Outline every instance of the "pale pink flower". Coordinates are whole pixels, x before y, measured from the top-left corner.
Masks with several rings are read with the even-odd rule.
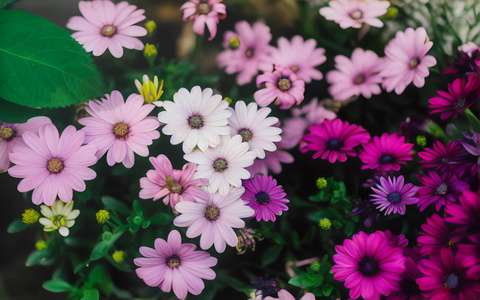
[[[257,87],[265,86],[265,87],[255,92],[254,97],[255,101],[262,107],[266,106],[275,101],[275,105],[280,105],[280,109],[288,109],[294,105],[298,105],[304,100],[305,82],[299,79],[295,73],[290,69],[276,66],[276,69],[270,73],[265,73],[257,76]]]
[[[217,264],[218,260],[205,251],[195,251],[196,247],[194,244],[186,243],[182,244],[180,233],[176,230],[172,230],[168,236],[168,240],[157,238],[154,243],[154,248],[142,246],[138,250],[143,257],[133,259],[135,264],[140,267],[135,270],[138,277],[144,280],[147,285],[153,287],[159,287],[163,292],[168,293],[173,289],[175,296],[180,299],[185,299],[188,293],[195,295],[199,295],[205,287],[202,279],[213,280],[216,276],[215,272],[210,268]]]
[[[321,80],[323,77],[322,73],[314,68],[322,64],[326,61],[325,52],[324,48],[316,48],[317,42],[313,39],[304,40],[302,36],[297,35],[292,38],[290,43],[285,37],[280,37],[277,42],[279,48],[273,48],[271,54],[271,59],[272,65],[278,65],[286,68],[290,68],[297,76],[301,80],[307,83],[311,82],[312,79],[317,80]]]
[[[364,23],[374,27],[383,27],[383,23],[377,18],[387,13],[387,10],[390,5],[390,1],[364,0],[334,0],[329,2],[329,6],[321,8],[319,12],[323,16],[328,20],[334,21],[335,23],[339,24],[341,28],[345,29],[350,27],[355,28],[360,28]]]
[[[225,72],[229,74],[239,73],[236,80],[238,85],[244,85],[251,82],[257,74],[259,70],[264,71],[268,71],[272,69],[272,65],[270,62],[269,54],[272,47],[269,43],[272,37],[269,26],[257,21],[252,27],[245,21],[240,21],[235,24],[235,28],[236,32],[228,31],[224,34],[224,46],[225,50],[220,53],[217,57],[219,67],[226,67]]]
[[[460,51],[466,53],[470,58],[474,52],[478,50],[480,50],[478,46],[474,43],[473,42],[469,42],[467,43],[462,45],[457,48],[459,52]]]
[[[280,298],[274,298],[270,296],[265,297],[264,300],[295,300],[295,297],[288,292],[287,290],[283,289],[278,292],[278,297]],[[310,293],[307,293],[303,295],[299,300],[315,300],[315,298],[314,294]]]
[[[32,200],[34,204],[39,205],[43,203],[50,207],[58,197],[64,202],[72,201],[74,191],[82,192],[86,189],[85,180],[91,180],[96,177],[96,173],[88,167],[94,165],[97,161],[95,154],[96,148],[92,145],[82,145],[85,136],[84,132],[76,130],[74,126],[68,126],[60,136],[56,127],[52,124],[48,124],[38,129],[38,135],[31,132],[25,132],[22,136],[25,143],[14,148],[10,158],[14,164],[8,171],[12,177],[23,178],[18,187],[19,192],[25,192],[33,190]]]
[[[366,98],[370,98],[372,94],[377,95],[381,93],[381,89],[379,85],[382,81],[382,77],[379,74],[382,68],[381,60],[376,53],[370,50],[364,50],[360,48],[355,48],[350,59],[342,55],[338,55],[334,58],[336,70],[329,71],[326,76],[327,82],[332,85],[329,88],[329,92],[335,100],[347,100],[352,97],[362,95]]]
[[[0,121],[0,171],[5,171],[9,168],[10,164],[9,154],[13,152],[13,148],[19,145],[26,145],[23,141],[22,136],[25,132],[29,131],[34,133],[38,133],[38,129],[43,126],[47,124],[52,124],[51,120],[47,117],[35,117],[30,119],[25,123],[21,124],[7,123]]]
[[[145,10],[141,9],[124,1],[117,4],[108,0],[95,0],[93,1],[80,1],[78,5],[83,17],[75,16],[71,18],[66,25],[67,28],[76,31],[71,36],[76,40],[84,47],[87,52],[93,52],[93,56],[100,56],[108,49],[114,57],[119,58],[123,56],[123,48],[141,50],[145,47],[142,42],[136,37],[146,36],[147,30],[140,26],[132,25],[145,19],[144,14]]]
[[[180,202],[174,208],[181,214],[173,220],[174,225],[180,227],[188,227],[186,234],[188,238],[194,238],[201,235],[200,242],[200,247],[205,250],[210,248],[213,244],[218,253],[224,252],[227,243],[231,248],[237,245],[238,239],[233,228],[242,228],[246,225],[242,218],[247,218],[253,216],[255,211],[244,203],[241,197],[244,192],[244,187],[233,188],[227,195],[223,196],[218,193],[211,194],[209,201],[195,203],[191,202]]]
[[[332,120],[337,117],[336,113],[330,110],[329,110],[324,107],[325,100],[319,101],[318,102],[318,98],[313,98],[309,103],[304,105],[300,108],[292,108],[292,116],[297,117],[304,116],[307,121],[309,126],[322,123],[325,120]],[[283,130],[286,130],[285,125]]]
[[[288,152],[283,149],[287,149],[284,145],[283,139],[281,142],[275,143],[277,147],[277,150],[270,152],[266,152],[266,155],[264,159],[255,159],[254,163],[246,169],[251,174],[250,178],[253,178],[255,175],[260,174],[265,175],[269,174],[269,170],[276,174],[281,173],[282,169],[281,163],[294,163],[294,157]]]
[[[219,23],[219,19],[224,19],[226,16],[226,7],[224,3],[219,3],[223,0],[191,0],[184,3],[180,9],[183,11],[183,20],[192,19],[194,20],[193,31],[198,34],[204,36],[205,27],[206,25],[210,33],[210,37],[209,40],[211,40],[215,37],[217,30],[217,24]]]
[[[436,65],[436,59],[430,55],[426,55],[429,50],[433,46],[433,42],[429,41],[425,28],[421,27],[415,30],[412,28],[408,28],[403,32],[397,32],[395,38],[391,40],[385,48],[385,53],[386,57],[383,61],[383,68],[381,75],[385,78],[382,84],[386,91],[390,92],[394,89],[396,94],[401,94],[411,82],[418,88],[423,87],[425,83],[425,79],[429,74],[428,68]]]
[[[122,162],[125,167],[130,168],[134,165],[134,153],[144,157],[148,156],[149,153],[148,146],[152,144],[154,139],[159,139],[160,133],[156,130],[160,125],[159,121],[154,117],[148,117],[148,114],[156,107],[151,104],[144,104],[144,100],[142,96],[137,94],[131,94],[124,103],[123,97],[119,91],[115,90],[110,95],[106,94],[101,100],[90,100],[86,109],[90,116],[78,120],[79,123],[85,126],[82,130],[85,134],[85,143],[96,146],[97,150],[97,157],[100,158],[107,152],[107,162],[109,166]]]
[[[174,170],[170,161],[165,155],[162,154],[156,157],[150,157],[150,161],[155,169],[147,172],[147,177],[140,178],[140,185],[141,189],[139,195],[140,199],[148,199],[153,198],[153,202],[162,198],[165,205],[170,204],[173,210],[175,205],[181,201],[185,201],[196,202],[196,200],[204,200],[208,199],[208,193],[200,187],[208,185],[208,179],[203,178],[193,179],[196,169],[196,165],[192,163],[188,163],[183,166],[182,170]]]

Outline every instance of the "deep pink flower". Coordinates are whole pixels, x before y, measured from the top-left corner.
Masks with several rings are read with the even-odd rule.
[[[277,181],[270,176],[264,175],[257,175],[251,179],[242,181],[245,188],[245,192],[241,197],[246,204],[255,210],[255,214],[251,217],[255,217],[258,222],[261,220],[266,221],[271,221],[275,222],[277,216],[282,215],[282,211],[288,211],[288,207],[284,204],[291,202],[285,198],[286,194],[281,185],[277,185]]]
[[[165,155],[162,154],[156,157],[150,157],[150,161],[155,169],[147,171],[147,176],[140,179],[141,190],[138,196],[142,199],[148,199],[153,198],[153,201],[163,198],[165,205],[169,204],[175,212],[174,207],[179,201],[185,201],[196,202],[196,200],[201,200],[206,201],[209,197],[208,192],[203,190],[201,186],[208,186],[208,179],[202,178],[196,179],[192,179],[196,171],[196,164],[190,163],[185,164],[181,170],[174,170],[170,161]]]
[[[265,300],[295,300],[295,297],[288,292],[287,290],[283,289],[278,292],[278,297],[280,298],[273,298],[272,296],[268,296],[263,299]],[[306,293],[298,300],[315,300],[315,295],[311,293]]]
[[[373,139],[370,143],[363,145],[364,151],[360,153],[359,157],[365,165],[360,168],[363,169],[372,169],[382,171],[400,171],[400,164],[406,164],[406,162],[412,160],[413,153],[412,149],[414,144],[404,142],[405,138],[402,136],[398,137],[396,133],[391,134],[385,133],[380,137],[373,137]]]
[[[29,131],[34,133],[38,133],[39,128],[45,125],[52,123],[50,119],[46,117],[36,117],[29,119],[26,123],[20,124],[6,123],[0,121],[0,171],[7,171],[10,165],[9,153],[12,153],[14,148],[19,145],[26,145],[23,141],[22,136],[24,133]]]
[[[465,190],[459,198],[460,204],[450,204],[445,207],[445,213],[448,215],[445,218],[445,222],[457,225],[458,227],[458,231],[465,232],[470,240],[475,243],[480,243],[480,224],[479,220],[480,212],[480,199],[479,195],[469,190]]]
[[[191,0],[184,3],[180,9],[183,11],[183,20],[192,19],[194,20],[193,31],[198,34],[204,36],[205,27],[206,25],[210,33],[210,37],[209,40],[211,40],[215,37],[217,30],[217,24],[219,23],[219,19],[223,19],[226,18],[226,7],[224,3],[219,3],[223,0]]]
[[[180,234],[177,230],[173,230],[169,233],[167,241],[160,238],[155,239],[154,248],[143,246],[139,248],[139,253],[145,257],[134,258],[134,263],[139,267],[135,270],[138,277],[144,280],[147,285],[153,287],[159,287],[163,292],[168,293],[173,289],[175,296],[180,299],[185,299],[188,293],[195,295],[199,295],[205,287],[202,279],[213,280],[216,276],[215,272],[210,268],[217,264],[218,260],[205,251],[195,251],[196,247],[194,244],[186,243],[182,244]]]
[[[146,157],[149,153],[148,146],[152,144],[152,140],[160,138],[160,133],[156,129],[161,125],[156,117],[148,117],[148,114],[156,107],[151,104],[144,104],[144,100],[142,96],[137,94],[130,95],[125,102],[123,97],[119,91],[115,90],[110,95],[106,94],[101,100],[91,100],[86,108],[90,116],[78,120],[79,123],[85,126],[82,130],[85,134],[85,143],[97,146],[97,157],[100,158],[108,151],[107,156],[107,162],[109,166],[122,162],[125,167],[130,168],[134,165],[134,152],[141,156]]]
[[[275,101],[275,105],[280,105],[280,109],[287,109],[294,105],[298,105],[304,100],[305,82],[299,79],[291,69],[276,66],[275,70],[271,73],[265,73],[258,76],[256,80],[258,88],[264,86],[264,87],[254,93],[254,100],[262,107],[266,106]]]
[[[141,50],[145,47],[142,42],[136,37],[146,36],[147,30],[140,26],[132,25],[145,19],[144,12],[146,11],[142,9],[137,9],[136,5],[131,5],[125,1],[117,3],[107,0],[95,0],[93,1],[80,1],[78,5],[83,17],[75,16],[71,18],[66,25],[67,28],[78,32],[73,33],[72,37],[80,43],[84,47],[87,52],[93,52],[93,56],[100,56],[108,49],[114,57],[119,58],[123,56],[123,48]]]
[[[377,209],[381,211],[385,211],[385,215],[388,215],[392,213],[397,213],[403,215],[405,214],[406,209],[405,205],[415,204],[420,200],[415,196],[419,188],[410,183],[404,184],[404,178],[402,174],[398,177],[388,177],[388,182],[385,177],[380,177],[380,183],[371,188],[376,194],[369,194],[374,198],[370,200],[377,205]]]
[[[413,257],[405,255],[405,270],[399,283],[401,290],[392,292],[388,297],[387,295],[387,300],[428,300],[422,295],[415,278],[418,278],[419,274],[417,267],[417,261]]]
[[[378,17],[385,15],[390,4],[390,1],[364,0],[334,0],[329,2],[329,6],[320,9],[319,13],[328,20],[331,20],[340,25],[343,29],[351,27],[354,28],[360,28],[364,23],[374,27],[383,27],[383,22]]]
[[[405,248],[408,244],[408,239],[403,234],[397,235],[393,233],[389,230],[385,230],[384,233],[387,240],[390,245],[394,247],[400,247],[405,249]]]
[[[86,189],[85,180],[91,180],[96,177],[96,173],[88,167],[94,165],[97,161],[95,154],[96,148],[92,145],[82,146],[85,136],[84,132],[76,130],[74,126],[68,126],[60,136],[56,127],[52,123],[39,128],[38,135],[31,132],[26,132],[21,135],[26,145],[18,145],[10,156],[11,161],[16,165],[7,170],[12,177],[23,178],[18,187],[19,192],[25,192],[33,190],[32,200],[34,204],[51,206],[58,196],[64,203],[73,200],[73,190],[82,192]]]
[[[372,94],[377,95],[381,93],[381,89],[379,85],[383,80],[379,73],[382,68],[381,60],[376,53],[370,50],[364,50],[360,48],[356,48],[353,52],[351,58],[341,55],[335,56],[335,70],[328,72],[326,77],[327,81],[330,85],[329,92],[335,100],[347,100],[352,97],[362,95],[366,98],[371,98]]]
[[[423,231],[419,233],[419,236],[417,240],[420,246],[420,253],[424,256],[432,254],[438,254],[442,248],[450,248],[455,245],[459,242],[461,238],[448,229],[445,223],[443,218],[436,214],[431,217],[426,219],[427,224],[420,225]]]
[[[477,102],[480,97],[480,78],[476,75],[469,76],[467,81],[463,78],[456,78],[453,83],[448,83],[448,92],[442,91],[437,91],[438,96],[433,97],[428,100],[431,105],[427,106],[431,109],[430,114],[441,113],[440,118],[444,120],[450,117],[456,118],[467,108],[476,102]]]
[[[299,149],[304,153],[310,150],[317,152],[313,155],[314,160],[319,157],[322,159],[328,159],[331,164],[337,161],[343,162],[347,160],[347,156],[355,157],[357,154],[354,148],[361,144],[367,143],[370,139],[370,135],[363,127],[338,119],[331,120],[325,120],[322,124],[314,125],[309,128],[310,132],[304,136]]]
[[[389,243],[384,233],[379,231],[369,235],[362,231],[352,237],[352,239],[345,239],[342,247],[339,245],[335,246],[336,254],[332,256],[335,264],[332,268],[335,279],[342,282],[345,281],[345,287],[350,289],[350,298],[355,299],[361,296],[364,299],[372,299],[379,300],[382,295],[388,295],[393,291],[397,291],[400,289],[399,282],[401,279],[401,275],[405,269],[405,258],[403,255],[403,249],[399,247],[392,247]]]
[[[391,40],[385,48],[385,53],[386,57],[383,62],[383,68],[381,75],[385,78],[382,84],[385,89],[390,93],[394,89],[396,94],[401,94],[409,84],[413,81],[414,85],[419,88],[424,86],[426,78],[429,74],[428,68],[436,65],[436,59],[430,55],[426,55],[429,50],[433,46],[433,42],[429,41],[426,31],[422,26],[416,29],[408,28],[404,32],[398,31],[394,39]]]

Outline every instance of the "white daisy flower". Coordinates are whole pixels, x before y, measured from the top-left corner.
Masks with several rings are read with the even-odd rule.
[[[163,106],[166,110],[159,113],[158,118],[162,123],[166,124],[162,130],[164,134],[172,136],[170,141],[173,146],[183,142],[183,151],[189,154],[197,145],[202,151],[206,151],[208,147],[214,147],[220,143],[220,137],[231,134],[228,125],[228,119],[231,115],[231,112],[227,110],[228,104],[227,100],[222,100],[222,96],[218,95],[213,95],[212,89],[207,88],[202,91],[199,86],[194,86],[190,93],[186,88],[181,88],[178,92],[174,94],[173,101],[164,101]]]
[[[72,210],[74,202],[71,201],[66,204],[62,201],[58,199],[52,204],[51,208],[45,205],[41,205],[41,212],[44,217],[40,218],[38,222],[45,226],[43,230],[49,232],[53,231],[58,230],[61,235],[65,237],[69,235],[69,230],[68,228],[72,227],[75,223],[74,219],[77,218],[80,213],[79,209]]]
[[[232,116],[229,118],[230,132],[232,136],[238,134],[242,137],[242,141],[248,143],[250,151],[254,152],[257,157],[261,159],[265,158],[265,150],[271,152],[275,151],[277,148],[274,142],[278,142],[282,140],[280,135],[282,131],[279,127],[272,126],[279,121],[277,117],[267,117],[271,111],[271,108],[266,107],[259,109],[256,103],[249,103],[247,107],[244,101],[237,101],[235,105],[235,110],[229,107],[228,109],[232,112]]]
[[[219,192],[223,197],[229,193],[231,186],[239,188],[242,184],[242,179],[246,179],[250,178],[250,174],[245,168],[252,165],[256,156],[252,151],[248,151],[249,147],[247,143],[243,142],[241,135],[236,135],[232,137],[223,136],[219,145],[214,148],[208,148],[203,152],[199,150],[194,150],[193,152],[184,155],[184,159],[197,164],[197,171],[193,178],[208,178],[210,183],[208,187],[208,192],[211,193]]]

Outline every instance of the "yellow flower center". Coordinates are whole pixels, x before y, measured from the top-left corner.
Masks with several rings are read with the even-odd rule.
[[[290,80],[286,78],[283,78],[278,81],[278,88],[283,91],[286,91],[290,89],[291,87],[291,82]]]
[[[114,132],[117,136],[122,137],[123,137],[128,134],[129,131],[127,126],[123,123],[116,123],[114,126]]]
[[[47,163],[47,169],[52,173],[58,173],[64,168],[63,163],[60,159],[56,158],[51,158],[53,159],[49,159]]]
[[[198,14],[202,14],[206,15],[207,14],[211,11],[211,5],[210,5],[207,3],[204,2],[197,5],[197,10]]]
[[[0,129],[0,138],[2,138],[6,140],[11,138],[14,134],[13,130],[9,127],[3,127],[1,128]]]
[[[167,265],[171,268],[173,269],[174,268],[178,268],[176,267],[180,266],[180,258],[176,255],[174,255],[170,257],[167,261]]]
[[[218,207],[217,207],[214,205],[210,205],[206,208],[205,212],[205,216],[208,220],[213,221],[218,219],[220,214]]]
[[[109,37],[114,35],[116,31],[116,28],[114,26],[110,25],[107,25],[102,28],[101,33],[104,37],[105,36]]]

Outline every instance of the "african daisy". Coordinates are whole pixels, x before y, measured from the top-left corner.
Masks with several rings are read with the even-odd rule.
[[[423,231],[419,232],[419,236],[417,241],[420,246],[420,254],[424,256],[432,254],[436,254],[440,252],[442,248],[450,248],[457,244],[461,240],[460,236],[454,233],[449,229],[444,221],[445,220],[436,213],[429,218],[426,219],[426,224],[422,224],[421,227]]]
[[[378,17],[386,14],[387,10],[390,5],[390,1],[364,0],[334,0],[329,2],[329,6],[320,9],[319,13],[327,19],[335,22],[343,29],[351,27],[354,28],[360,28],[364,23],[374,27],[383,27],[383,24]]]
[[[180,9],[183,11],[183,20],[191,19],[194,20],[193,31],[198,34],[203,36],[205,31],[205,27],[206,25],[210,33],[209,41],[215,37],[217,30],[217,24],[219,23],[219,19],[224,19],[226,16],[226,7],[224,3],[219,3],[223,0],[190,0],[183,4]]]
[[[273,298],[272,296],[268,296],[263,299],[265,300],[295,300],[295,297],[288,292],[287,290],[283,289],[278,292],[278,297],[280,298]],[[315,300],[315,295],[311,293],[306,293],[298,300]]]
[[[71,201],[65,204],[62,200],[57,199],[50,207],[45,205],[40,205],[43,217],[38,220],[44,227],[43,231],[50,232],[57,230],[61,235],[65,237],[69,235],[69,230],[75,223],[75,219],[79,216],[80,212],[78,209],[73,210],[74,201]]]
[[[370,194],[372,203],[376,204],[379,211],[385,211],[385,215],[388,215],[392,213],[404,215],[406,209],[405,205],[415,204],[420,200],[415,196],[419,188],[410,183],[404,184],[404,178],[401,174],[399,177],[388,177],[388,181],[385,177],[380,177],[380,183],[375,186],[370,188],[376,193],[374,194]]]

